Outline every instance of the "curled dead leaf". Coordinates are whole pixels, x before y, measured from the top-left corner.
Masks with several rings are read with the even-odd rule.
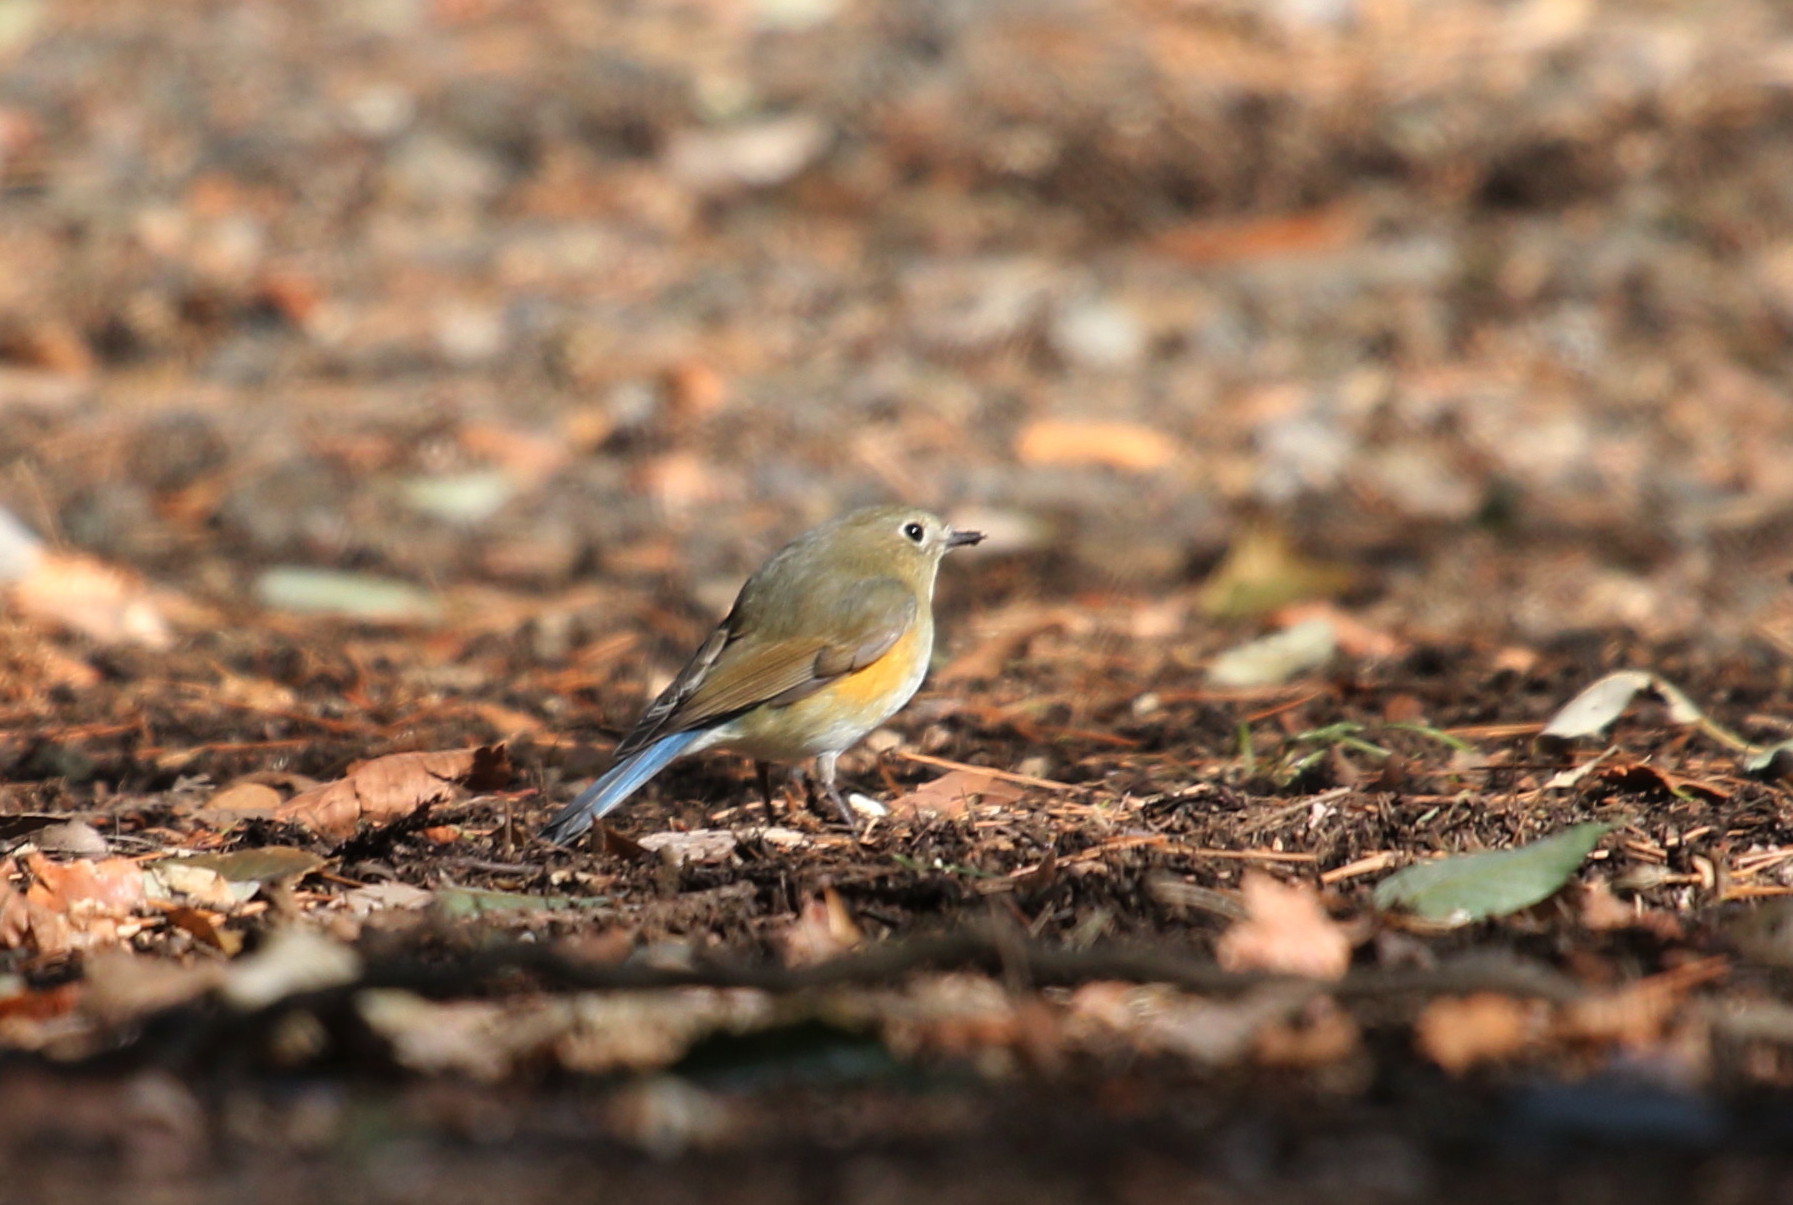
[[[172,646],[172,633],[148,586],[122,570],[85,555],[48,551],[39,555],[24,574],[9,586],[11,607],[28,619],[71,630],[104,644],[136,644],[161,651]]]
[[[272,816],[282,803],[280,793],[265,783],[239,779],[214,793],[201,804],[199,810],[220,821],[248,816]]]
[[[33,851],[21,859],[27,883],[21,893],[12,881],[21,864],[10,859],[0,865],[0,945],[10,948],[27,948],[44,955],[108,946],[127,937],[128,917],[146,902],[143,877],[136,863],[127,858],[85,859],[55,862]]]
[[[344,778],[299,793],[274,810],[274,819],[298,824],[330,837],[347,837],[363,821],[382,823],[408,814],[424,804],[440,802],[453,797],[462,785],[475,790],[509,780],[509,762],[503,746],[489,746],[476,749],[399,753],[352,764]]]
[[[892,801],[889,807],[890,814],[928,814],[951,818],[964,815],[969,808],[977,804],[1005,805],[1020,800],[1024,790],[1018,785],[978,771],[961,769],[951,771]]]

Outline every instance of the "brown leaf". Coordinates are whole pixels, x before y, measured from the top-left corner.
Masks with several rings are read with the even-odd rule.
[[[392,754],[351,765],[345,777],[297,794],[274,810],[275,820],[300,824],[329,837],[344,837],[353,833],[360,822],[382,823],[407,815],[422,805],[449,799],[461,784],[477,786],[508,775],[508,759],[501,746],[470,749]]]
[[[201,942],[229,955],[234,955],[242,949],[243,939],[241,934],[219,928],[219,922],[223,919],[220,914],[189,906],[174,906],[165,913],[168,923],[186,932]]]
[[[1068,1004],[1067,1033],[1075,1043],[1099,1049],[1109,1041],[1121,1041],[1142,1052],[1161,1052],[1202,1063],[1223,1065],[1235,1062],[1255,1048],[1259,1035],[1268,1026],[1287,1022],[1302,1013],[1312,1001],[1306,984],[1271,983],[1233,998],[1210,998],[1182,992],[1164,985],[1094,983],[1078,988]]]
[[[84,858],[58,863],[36,853],[25,855],[25,867],[35,880],[33,888],[42,888],[42,901],[65,911],[125,915],[145,901],[145,893],[140,867],[131,859],[118,857],[95,861]]]
[[[260,817],[273,816],[281,804],[280,792],[263,783],[240,779],[213,793],[198,809],[212,819],[221,820],[247,816]]]
[[[1248,919],[1234,925],[1221,935],[1216,947],[1216,957],[1221,966],[1232,971],[1261,971],[1305,976],[1318,979],[1342,978],[1350,962],[1352,943],[1346,930],[1326,914],[1315,889],[1303,883],[1285,883],[1261,873],[1248,871],[1241,886]]]
[[[1025,896],[1049,888],[1057,879],[1058,862],[1055,847],[1049,847],[1041,862],[1034,866],[1011,876],[1011,881],[1016,891]]]
[[[1022,788],[986,773],[966,770],[953,770],[892,801],[889,806],[892,816],[904,813],[938,815],[950,818],[961,816],[975,803],[1007,804],[1018,800],[1023,794]]]
[[[1539,1001],[1519,999],[1490,991],[1464,997],[1441,997],[1430,1002],[1414,1023],[1414,1040],[1419,1051],[1451,1075],[1459,1075],[1482,1063],[1510,1058],[1538,1042],[1544,1031],[1548,1008]]]
[[[739,841],[733,832],[723,829],[697,829],[685,831],[665,831],[644,836],[639,841],[639,847],[672,865],[725,863],[733,859]]]
[[[605,854],[639,862],[645,862],[653,860],[655,856],[652,850],[627,835],[602,824],[597,824],[596,828],[601,835],[601,848]]]
[[[9,884],[0,890],[0,943],[12,947],[27,947],[46,955],[107,945],[122,939],[121,923],[146,901],[142,873],[136,863],[127,858],[79,859],[59,864],[33,851],[22,860],[30,879],[21,899]]]
[[[160,609],[143,583],[122,571],[85,555],[45,551],[10,589],[12,606],[21,614],[35,620],[74,631],[104,644],[133,643],[160,650],[172,645],[172,635]]]
[[[178,859],[184,865],[204,868],[215,872],[228,882],[272,882],[300,877],[324,865],[326,859],[309,851],[286,846],[262,846],[229,852],[191,855]]]
[[[25,944],[31,932],[31,919],[29,906],[25,896],[12,882],[18,871],[16,859],[8,858],[0,862],[0,948],[12,949],[19,948]]]
[[[1622,790],[1660,793],[1685,797],[1695,793],[1720,802],[1730,799],[1734,792],[1728,785],[1711,780],[1683,775],[1651,763],[1615,760],[1601,767],[1596,773],[1596,777]]]
[[[356,888],[346,893],[342,899],[353,915],[362,916],[381,910],[419,910],[433,903],[433,893],[409,884],[389,880]]]
[[[1041,419],[1029,423],[1018,435],[1015,454],[1022,463],[1035,466],[1062,465],[1097,465],[1133,472],[1150,472],[1172,463],[1183,453],[1179,444],[1171,436],[1145,425],[1116,421]]]
[[[479,746],[473,750],[472,766],[463,784],[468,789],[475,792],[483,792],[501,789],[509,785],[513,776],[513,769],[509,760],[508,749],[504,744]]]

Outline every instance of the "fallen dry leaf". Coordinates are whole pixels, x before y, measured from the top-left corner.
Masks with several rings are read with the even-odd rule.
[[[1149,472],[1171,464],[1183,451],[1171,436],[1148,426],[1124,422],[1088,420],[1039,419],[1024,427],[1017,438],[1016,457],[1024,464],[1037,466],[1060,465],[1096,465],[1134,472]]]
[[[698,829],[686,831],[666,831],[643,836],[638,843],[639,848],[656,854],[673,865],[693,863],[720,863],[728,861],[733,855],[739,840],[732,831],[721,829]]]
[[[475,788],[509,780],[509,762],[503,746],[489,746],[476,749],[399,753],[352,764],[344,778],[299,793],[274,810],[275,820],[300,824],[329,837],[346,837],[362,822],[382,823],[408,814],[423,804],[440,802],[451,797],[462,784]]]
[[[1680,774],[1654,764],[1626,759],[1616,759],[1603,764],[1595,773],[1595,777],[1624,791],[1648,791],[1686,798],[1695,794],[1720,802],[1730,799],[1735,792],[1729,784],[1711,779]]]
[[[281,794],[272,787],[260,782],[239,779],[214,793],[201,804],[199,810],[217,821],[248,816],[272,816],[281,805]]]
[[[30,908],[24,894],[12,883],[18,869],[16,859],[8,858],[0,862],[0,948],[15,949],[24,945],[30,936],[31,928]]]
[[[12,607],[23,617],[73,631],[104,644],[132,643],[163,651],[173,644],[170,629],[149,589],[141,581],[119,569],[85,555],[47,551],[38,556],[21,578],[11,584],[9,594]]]
[[[1459,1075],[1479,1064],[1510,1058],[1542,1039],[1548,1015],[1547,1006],[1536,1000],[1523,1000],[1493,992],[1485,992],[1463,997],[1441,997],[1430,1002],[1414,1023],[1414,1042],[1420,1052],[1450,1074]]]
[[[209,946],[231,956],[240,952],[243,944],[242,933],[219,928],[224,918],[222,914],[186,906],[173,906],[164,913],[169,923]]]
[[[145,901],[145,892],[141,872],[135,861],[117,856],[98,861],[82,858],[66,862],[53,862],[39,853],[31,853],[24,856],[24,866],[35,881],[32,888],[41,890],[40,901],[72,913],[124,915]]]
[[[0,944],[10,948],[28,947],[42,956],[109,945],[127,936],[121,926],[146,900],[142,874],[136,863],[127,858],[81,859],[57,863],[34,851],[25,855],[22,864],[29,881],[22,894],[9,882],[20,863],[9,860],[0,866]]]
[[[227,911],[233,909],[239,901],[229,885],[217,871],[209,867],[191,864],[189,859],[174,857],[164,859],[144,869],[143,874],[150,884],[148,889],[152,899],[159,901],[183,901],[196,905]]]
[[[966,770],[953,770],[892,801],[888,808],[892,815],[909,814],[937,815],[951,818],[961,816],[975,803],[1002,805],[1016,802],[1024,793],[1022,787],[989,774]]]
[[[1327,915],[1315,889],[1305,884],[1283,882],[1263,873],[1247,872],[1241,889],[1248,917],[1222,933],[1216,947],[1217,962],[1227,970],[1267,972],[1300,975],[1318,979],[1340,979],[1349,966],[1352,944],[1346,929]]]

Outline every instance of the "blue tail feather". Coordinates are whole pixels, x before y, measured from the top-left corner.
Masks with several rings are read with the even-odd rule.
[[[682,754],[705,731],[700,729],[669,734],[612,766],[556,815],[540,832],[544,839],[559,844],[565,844],[583,833],[597,820],[621,804],[663,768]]]

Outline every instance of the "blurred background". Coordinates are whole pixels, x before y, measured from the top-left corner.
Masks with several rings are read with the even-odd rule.
[[[0,501],[34,534],[204,599],[309,606],[313,567],[361,571],[401,613],[463,586],[532,597],[593,580],[650,582],[696,614],[714,611],[777,541],[852,504],[912,499],[991,530],[993,552],[959,605],[1010,596],[1176,596],[1221,613],[1330,594],[1405,635],[1538,641],[1590,626],[1720,642],[1793,633],[1783,606],[1793,519],[1793,16],[1758,0],[1678,5],[1641,0],[912,0],[366,0],[362,3],[0,0]]]

